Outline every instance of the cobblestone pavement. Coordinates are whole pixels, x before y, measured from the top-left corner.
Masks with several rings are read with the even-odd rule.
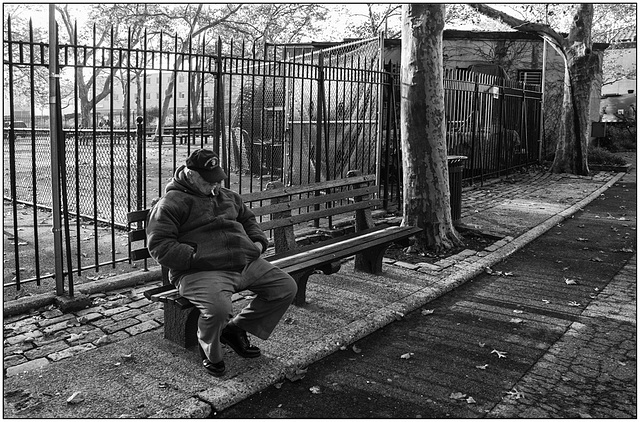
[[[4,370],[7,377],[17,373],[43,367],[49,364],[137,334],[160,328],[164,322],[161,304],[148,302],[142,292],[161,283],[159,281],[139,288],[126,288],[91,295],[92,305],[88,308],[77,312],[64,314],[53,305],[33,310],[28,314],[16,315],[4,319]],[[478,220],[474,217],[482,215],[484,224],[493,214],[499,223],[490,225],[494,234],[507,229],[514,235],[507,235],[482,250],[466,250],[433,263],[410,263],[386,259],[385,264],[439,276],[445,276],[474,262],[509,243],[518,235],[537,223],[533,220],[524,225],[517,221],[500,221],[500,208],[508,197],[510,201],[549,195],[548,190],[557,183],[585,182],[585,191],[595,188],[593,182],[603,183],[612,178],[612,174],[603,172],[590,177],[581,177],[540,172],[513,175],[507,180],[464,191],[462,202],[462,217],[473,223]],[[577,196],[564,201],[570,206],[586,195]],[[541,218],[548,218],[548,213],[541,213]]]
[[[566,332],[518,383],[512,391],[523,393],[520,398],[517,394],[506,397],[487,416],[499,418],[595,418],[600,419],[637,418],[637,384],[636,299],[637,255],[629,263],[598,296],[598,301],[592,302]]]

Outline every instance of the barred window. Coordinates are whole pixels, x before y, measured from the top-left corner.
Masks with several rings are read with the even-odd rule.
[[[538,85],[542,85],[542,70],[518,70],[518,81],[527,84]]]

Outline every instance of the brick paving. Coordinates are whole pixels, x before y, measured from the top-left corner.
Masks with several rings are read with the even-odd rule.
[[[17,373],[43,367],[49,364],[125,338],[132,335],[137,335],[161,327],[163,323],[162,305],[158,303],[150,303],[141,292],[162,283],[159,281],[140,288],[129,288],[91,295],[92,305],[88,308],[76,312],[64,314],[53,305],[33,311],[29,314],[9,317],[4,319],[4,370],[7,377]]]
[[[598,296],[598,300],[591,303],[565,333],[515,386],[514,391],[522,392],[522,397],[507,395],[487,416],[496,418],[595,418],[600,419],[623,418],[637,418],[637,387],[636,296],[637,254]]]
[[[160,281],[138,288],[127,288],[90,295],[91,307],[76,312],[64,314],[53,305],[26,314],[4,318],[4,372],[8,377],[21,372],[43,367],[49,364],[125,338],[161,328],[163,323],[162,304],[149,302],[143,295],[143,291],[160,284]],[[589,177],[550,174],[544,171],[512,175],[505,180],[465,189],[462,198],[462,217],[473,221],[475,215],[494,208],[509,198],[524,198],[543,194],[553,183],[568,182],[605,182],[613,177],[611,173],[599,173]],[[481,250],[466,250],[433,263],[409,263],[385,258],[385,264],[442,277],[449,275],[506,245],[530,226],[517,226],[512,228],[513,235],[506,236]],[[581,197],[567,202],[567,206],[577,202]]]

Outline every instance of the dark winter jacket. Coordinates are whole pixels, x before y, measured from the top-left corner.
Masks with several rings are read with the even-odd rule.
[[[250,209],[244,204],[240,195],[228,189],[222,188],[216,196],[201,194],[187,179],[184,174],[185,166],[176,169],[174,177],[165,189],[165,194],[151,210],[147,230],[148,248],[153,258],[162,265],[170,269],[170,278],[173,284],[183,275],[199,271],[220,270],[241,271],[245,265],[257,259],[267,247],[268,241]],[[253,242],[259,242],[263,245],[261,252]]]

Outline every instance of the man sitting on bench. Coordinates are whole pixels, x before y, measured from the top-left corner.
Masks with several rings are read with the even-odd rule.
[[[257,223],[254,215],[238,194],[220,185],[227,176],[220,165],[218,156],[212,150],[200,149],[193,152],[186,161],[186,166],[180,166],[166,187],[164,195],[151,210],[147,229],[148,249],[155,260],[170,270],[170,280],[178,288],[180,295],[192,302],[201,312],[198,322],[198,340],[204,368],[214,376],[222,376],[225,372],[221,343],[226,344],[244,358],[260,357],[260,349],[250,344],[246,332],[266,340],[269,336],[295,297],[297,289],[296,283],[290,276],[260,257],[269,243]],[[247,289],[258,295],[232,320],[232,294]]]

